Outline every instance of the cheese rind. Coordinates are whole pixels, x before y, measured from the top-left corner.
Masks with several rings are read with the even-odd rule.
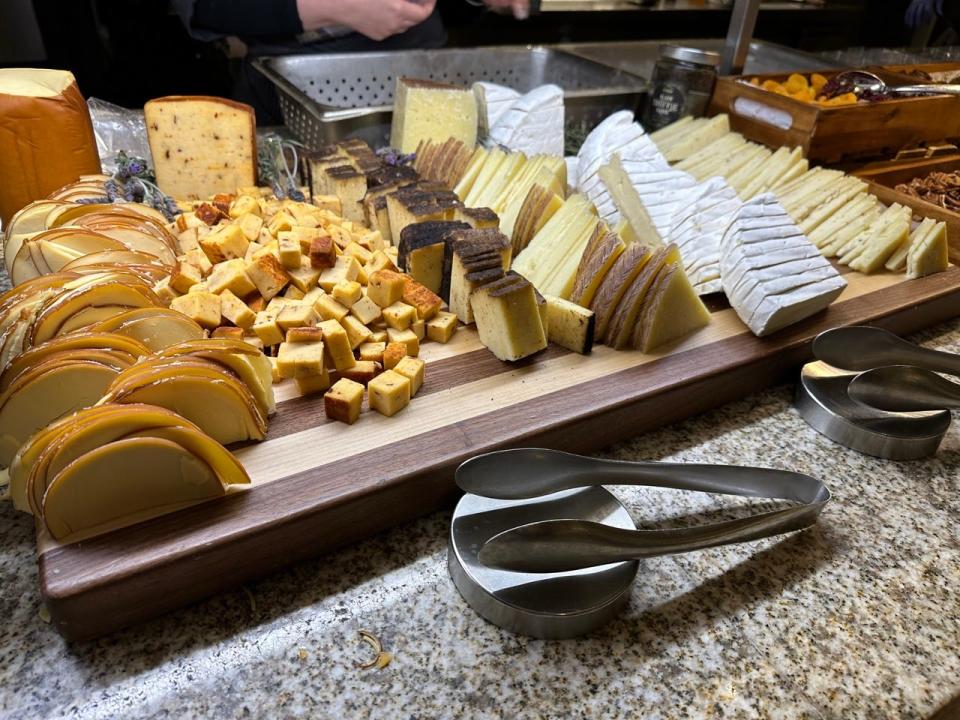
[[[590,310],[570,301],[553,296],[546,296],[546,302],[548,319],[547,328],[548,341],[581,354],[589,354],[593,346],[595,331],[595,314]]]

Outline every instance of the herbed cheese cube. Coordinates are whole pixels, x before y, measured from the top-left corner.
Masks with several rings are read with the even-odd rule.
[[[247,213],[238,218],[237,223],[244,235],[251,243],[257,240],[260,236],[263,226],[263,219],[259,215],[252,213]]]
[[[290,284],[283,293],[283,297],[288,299],[295,300],[302,300],[305,294],[298,288],[294,284]]]
[[[202,249],[197,248],[186,252],[182,257],[182,260],[197,267],[200,271],[202,276],[206,277],[214,267]]]
[[[357,238],[356,242],[373,253],[383,250],[387,245],[380,231],[378,230],[369,230],[360,234]]]
[[[178,262],[170,276],[170,287],[177,292],[182,293],[187,293],[192,286],[202,281],[203,277],[200,268],[184,260]]]
[[[212,263],[216,263],[235,258],[244,258],[249,241],[239,226],[231,224],[218,227],[200,241],[200,245]]]
[[[370,339],[371,342],[378,342],[387,343],[388,339],[386,329],[377,329],[371,328],[372,332]]]
[[[405,330],[411,327],[412,323],[417,319],[417,312],[415,308],[402,302],[398,301],[384,308],[382,313],[388,327],[398,330]]]
[[[257,313],[265,309],[267,303],[259,293],[255,292],[243,297],[244,301],[250,309]]]
[[[330,211],[338,216],[342,215],[342,205],[339,197],[335,195],[314,195],[312,198],[312,203],[322,210]]]
[[[250,214],[255,216],[259,216],[261,212],[258,198],[244,194],[236,198],[231,204],[228,213],[231,218],[238,219]]]
[[[335,243],[330,235],[321,235],[311,241],[308,253],[312,267],[323,270],[334,267],[337,256]]]
[[[283,308],[292,303],[296,303],[297,301],[281,296],[276,296],[267,303],[265,308],[267,312],[277,315]]]
[[[317,320],[317,314],[310,305],[298,302],[292,302],[281,309],[277,317],[277,324],[284,331],[294,327],[304,327],[316,325]]]
[[[355,349],[361,344],[369,341],[372,333],[363,323],[354,316],[349,315],[342,318],[340,322],[349,337],[351,349]]]
[[[367,342],[362,344],[358,348],[359,356],[361,360],[366,360],[379,362],[383,361],[386,344],[382,342]]]
[[[403,358],[407,356],[407,344],[400,342],[388,342],[385,346],[382,362],[385,369],[393,369]]]
[[[239,328],[248,329],[252,327],[256,319],[256,314],[239,298],[229,289],[225,289],[220,295],[221,313],[223,318]]]
[[[411,383],[408,378],[392,370],[386,370],[370,381],[367,386],[368,394],[368,400],[370,408],[388,417],[393,416],[409,404],[411,396]]]
[[[321,340],[317,342],[295,343],[284,342],[280,344],[277,356],[280,375],[285,378],[303,377],[309,375],[322,375],[325,369],[324,361],[324,344]]]
[[[331,386],[330,373],[324,368],[321,374],[313,375],[295,376],[294,381],[301,395],[307,395],[325,391]]]
[[[361,384],[366,385],[382,371],[382,366],[379,362],[368,360],[359,360],[354,366],[339,373],[341,377],[352,380]]]
[[[256,319],[252,327],[253,331],[266,347],[276,345],[283,341],[284,335],[277,322],[277,316],[267,311],[261,311],[256,314]]]
[[[353,353],[353,349],[349,335],[342,325],[337,320],[325,320],[319,324],[318,329],[322,331],[328,364],[340,371],[348,369],[354,366],[356,362]]]
[[[347,280],[352,281],[357,279],[360,273],[361,267],[354,257],[347,255],[338,256],[334,266],[323,271],[320,276],[318,283],[326,292],[331,292],[334,286],[338,283]]]
[[[387,327],[387,333],[390,344],[401,343],[405,345],[407,354],[411,356],[416,357],[419,353],[419,339],[415,333],[410,329],[402,330],[398,330]]]
[[[286,343],[315,342],[325,340],[324,333],[320,327],[312,326],[306,326],[304,327],[297,327],[291,328],[286,331]]]
[[[362,298],[361,284],[355,281],[345,280],[336,284],[333,288],[331,294],[336,300],[346,307],[351,307]]]
[[[184,254],[194,250],[202,250],[199,241],[198,227],[192,227],[184,230],[178,234],[177,239],[180,252]],[[177,217],[183,217],[183,214]]]
[[[323,290],[319,287],[315,287],[306,292],[302,300],[312,305],[315,304],[318,299],[325,294]]]
[[[296,220],[287,211],[282,211],[275,214],[269,221],[267,225],[268,230],[273,236],[278,237],[279,233],[291,230],[296,224]]]
[[[411,324],[410,328],[421,342],[426,338],[426,322],[422,319],[417,319]]]
[[[252,254],[252,259],[256,260],[269,255],[274,257],[279,263],[279,248],[278,241],[270,237],[266,238],[262,238],[258,243],[262,246]]]
[[[207,280],[208,287],[211,292],[218,293],[228,290],[239,297],[244,297],[258,289],[246,272],[247,264],[243,259],[236,258],[216,264]]]
[[[435,317],[426,322],[426,329],[427,337],[431,340],[442,343],[447,343],[456,331],[458,326],[458,317],[453,313],[444,311],[440,311]]]
[[[369,283],[367,287],[367,296],[380,307],[384,308],[402,300],[405,282],[404,276],[397,272],[386,269],[375,271],[369,275]]]
[[[351,255],[356,258],[361,265],[365,265],[372,259],[372,253],[368,250],[364,248],[358,243],[354,241],[347,245],[344,249],[344,254]]]
[[[264,299],[269,300],[278,294],[289,282],[290,276],[273,254],[267,254],[246,265],[246,273]]]
[[[382,250],[378,250],[373,253],[370,261],[366,264],[365,268],[370,275],[381,270],[388,270],[396,272],[398,269],[392,259]]]
[[[326,416],[332,420],[353,424],[360,416],[365,389],[363,385],[349,379],[341,378],[324,394],[324,407]]]
[[[257,242],[253,241],[249,243],[247,250],[243,259],[247,263],[251,262],[256,259],[259,255],[259,251],[264,247]]]
[[[289,270],[290,282],[301,292],[305,295],[315,289],[318,289],[317,284],[321,271],[312,267],[308,258],[301,255],[301,263],[299,268]]]
[[[404,286],[402,298],[404,302],[416,308],[418,315],[421,319],[428,320],[435,316],[442,306],[442,299],[428,288],[409,277],[404,276]]]
[[[176,298],[171,303],[171,309],[181,312],[192,319],[204,328],[211,329],[218,327],[221,321],[221,314],[220,297],[213,293],[201,291],[184,295]]]
[[[561,298],[547,295],[546,299],[549,317],[547,328],[547,336],[549,341],[578,353],[586,354],[591,352],[594,340],[595,324],[595,315],[593,311]]]
[[[350,308],[350,313],[366,326],[381,317],[382,313],[380,306],[378,305],[368,297],[364,296],[352,304]]]
[[[335,320],[339,321],[345,318],[349,313],[349,309],[345,307],[335,300],[332,295],[324,294],[315,301],[313,306],[318,315],[325,320]]]
[[[271,379],[274,384],[281,382],[283,378],[280,376],[277,358],[272,356],[268,356],[271,366]]]
[[[205,292],[209,291],[207,281],[203,281],[192,285],[188,291],[188,293]]]
[[[411,396],[415,396],[422,385],[424,380],[424,373],[425,363],[422,359],[407,356],[401,359],[393,369],[396,372],[408,378],[411,384]]]
[[[264,346],[261,340],[256,335],[244,334],[242,340],[246,343],[256,348],[261,351],[264,351]]]
[[[299,241],[293,235],[290,231],[281,232],[278,238],[278,247],[281,264],[288,269],[300,269],[301,253]]]

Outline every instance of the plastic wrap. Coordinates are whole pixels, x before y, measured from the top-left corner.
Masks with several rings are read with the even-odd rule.
[[[123,151],[129,156],[150,159],[150,151],[147,139],[143,110],[128,109],[91,96],[87,102],[93,126],[98,152],[104,172],[112,174],[117,170],[116,158],[119,152]]]

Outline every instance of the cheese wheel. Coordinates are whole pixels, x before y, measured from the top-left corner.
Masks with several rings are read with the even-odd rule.
[[[32,201],[40,199],[82,175],[99,174],[101,169],[89,112],[72,73],[63,70],[4,68],[0,70],[0,217],[5,225],[15,212]]]

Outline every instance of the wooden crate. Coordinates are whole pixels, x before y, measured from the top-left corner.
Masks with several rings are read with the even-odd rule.
[[[785,81],[787,76],[782,74],[723,77],[717,81],[710,107],[711,114],[729,113],[732,129],[751,139],[773,147],[802,147],[806,156],[813,162],[834,163],[853,157],[893,157],[903,146],[960,137],[960,97],[948,96],[913,97],[836,107],[823,107],[761,89],[747,82],[752,77]],[[870,68],[891,84],[917,84],[918,80],[885,68]],[[824,72],[827,77],[837,73]],[[909,66],[895,66],[899,70]]]
[[[934,158],[905,162],[886,162],[876,163],[853,170],[853,174],[868,182],[870,192],[888,205],[895,202],[913,209],[917,215],[943,221],[947,224],[950,261],[955,264],[960,264],[960,214],[937,205],[898,191],[894,189],[896,185],[907,182],[916,177],[921,177],[935,171],[960,171],[960,155]]]
[[[481,346],[474,330],[462,329],[448,345],[425,344],[426,382],[410,406],[391,419],[367,412],[351,427],[324,418],[322,397],[300,398],[289,382],[277,386],[278,410],[265,441],[235,450],[253,480],[250,489],[85,541],[60,546],[41,530],[38,536],[40,586],[55,628],[70,640],[102,635],[224,590],[293,562],[351,543],[439,508],[457,496],[452,474],[459,463],[477,454],[507,447],[538,446],[585,452],[717,406],[774,383],[795,380],[798,366],[810,358],[811,341],[818,333],[835,326],[871,323],[904,334],[956,316],[960,305],[960,267],[914,281],[890,272],[869,276],[847,271],[848,288],[826,311],[765,338],[756,338],[725,303],[713,305],[711,324],[654,355],[597,347],[591,356],[580,356],[555,346],[516,365],[500,362]]]

